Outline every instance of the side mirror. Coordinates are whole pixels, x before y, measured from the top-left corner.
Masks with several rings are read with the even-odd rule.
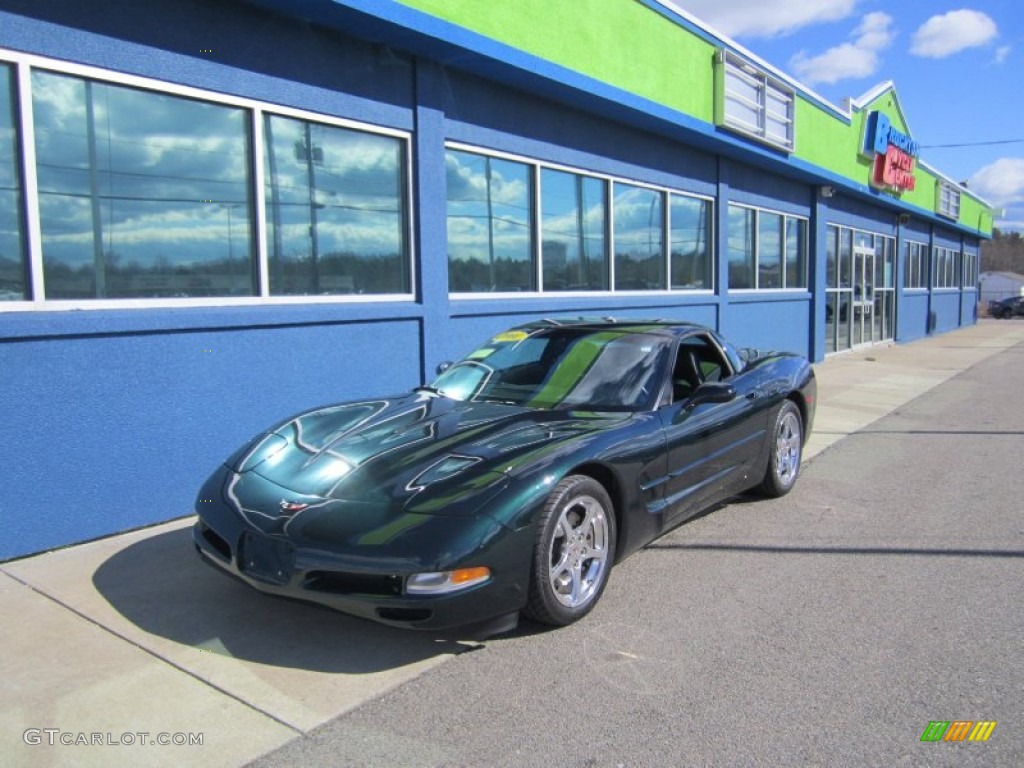
[[[704,403],[726,403],[732,401],[736,396],[736,392],[735,388],[732,384],[721,382],[705,382],[694,391],[689,400],[689,405],[691,408]]]
[[[436,374],[440,375],[450,368],[453,364],[452,361],[444,361],[439,363],[436,369]]]

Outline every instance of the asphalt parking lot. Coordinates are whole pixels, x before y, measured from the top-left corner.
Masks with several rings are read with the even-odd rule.
[[[778,500],[739,498],[662,538],[618,567],[602,601],[587,620],[557,632],[526,626],[511,637],[495,639],[256,762],[256,766],[678,766],[683,765],[1018,766],[1024,763],[1024,617],[1018,603],[1024,587],[1024,531],[1019,512],[1024,480],[1019,470],[1024,428],[1019,383],[1024,367],[1024,345],[1016,346],[950,380],[815,457],[791,496]],[[931,721],[996,721],[988,742],[921,742]]]
[[[738,500],[688,524],[619,566],[599,607],[585,622],[555,633],[528,628],[483,643],[457,642],[375,626],[316,608],[265,598],[209,571],[189,551],[187,519],[0,565],[0,599],[7,617],[0,634],[6,652],[0,662],[5,694],[0,709],[4,765],[243,765],[261,757],[264,765],[535,765],[810,764],[863,765],[1020,765],[1024,756],[1020,595],[1024,534],[1017,511],[1024,493],[1018,467],[1024,424],[1017,385],[1024,363],[1024,323],[990,322],[911,345],[857,351],[819,365],[819,413],[804,475],[793,494],[777,502]],[[998,720],[988,743],[921,744],[929,720]],[[150,744],[159,735],[202,735],[202,744]],[[60,744],[62,735],[102,735],[104,743]]]

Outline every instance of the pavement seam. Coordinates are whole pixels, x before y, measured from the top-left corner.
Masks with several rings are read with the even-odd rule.
[[[192,678],[201,684],[210,688],[281,725],[300,736],[305,735],[304,731],[269,712],[256,706],[228,690],[200,676],[183,666],[138,643],[86,614],[54,595],[50,594],[10,572],[6,568],[0,567],[0,572],[39,595],[61,607],[110,635],[136,648],[159,661]]]

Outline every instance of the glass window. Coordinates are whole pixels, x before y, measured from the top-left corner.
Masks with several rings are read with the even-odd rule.
[[[400,293],[409,291],[403,184],[405,162],[403,142],[396,138],[267,114],[264,119],[265,155],[264,159],[270,293],[274,295],[361,294]]]
[[[248,111],[240,109],[35,70],[32,78],[39,201],[46,296],[59,299],[254,295],[256,289],[251,215]]]
[[[666,287],[663,241],[663,220],[664,194],[659,191],[617,182],[614,186],[615,289],[620,290],[647,290],[662,289]]]
[[[978,253],[964,250],[963,257],[963,280],[962,284],[964,288],[976,288],[978,281]]]
[[[784,240],[783,229],[784,216],[759,210],[757,217],[758,235],[757,248],[758,278],[757,287],[761,289],[777,289],[783,287],[783,277],[782,273]]]
[[[447,225],[450,290],[454,292],[531,291],[535,289],[531,236],[533,228],[531,165],[462,151],[448,150],[446,154],[447,177]]]
[[[826,288],[834,288],[838,287],[838,272],[837,268],[838,256],[838,242],[839,232],[838,228],[833,225],[828,225],[827,229],[826,244]]]
[[[28,299],[26,275],[25,245],[21,214],[22,202],[21,182],[18,161],[18,141],[15,127],[14,70],[8,66],[0,66],[0,301]]]
[[[672,346],[672,339],[651,334],[611,331],[598,331],[569,327],[554,328],[530,331],[528,339],[519,338],[520,334],[506,334],[493,338],[462,360],[449,367],[433,382],[433,386],[450,397],[461,400],[508,402],[541,409],[568,408],[595,410],[638,411],[653,408],[660,395]]]
[[[923,243],[908,241],[905,244],[904,258],[905,256],[904,287],[909,288],[923,288],[927,286],[926,275],[926,263],[925,259],[926,247]]]
[[[960,190],[954,185],[948,182],[940,180],[938,183],[936,208],[939,215],[955,220],[959,217],[961,197]]]
[[[786,217],[786,271],[785,288],[807,288],[807,224],[805,220]]]
[[[839,258],[839,288],[852,288],[852,264],[853,242],[853,234],[852,230],[845,228],[840,229]]]
[[[882,279],[879,285],[886,288],[893,288],[895,284],[895,238],[887,237],[883,239],[885,243],[884,254],[884,265]]]
[[[795,143],[794,102],[794,91],[730,51],[720,50],[715,60],[716,72],[716,124],[724,126],[787,151],[793,151]]]
[[[746,289],[775,290],[807,288],[807,221],[778,213],[731,204],[728,213],[728,248],[730,289]],[[827,236],[828,250],[827,263],[829,286],[834,282],[835,260],[835,233],[831,227]]]
[[[728,212],[728,237],[729,289],[755,289],[755,233],[754,229],[755,213],[752,209],[730,205]]]
[[[606,189],[606,183],[599,179],[578,174],[545,168],[541,171],[543,288],[547,291],[608,290]]]
[[[670,198],[670,221],[671,289],[711,289],[713,285],[710,235],[711,203],[705,200],[672,194]]]
[[[933,286],[937,288],[948,288],[957,287],[957,281],[960,271],[959,251],[951,248],[937,246],[934,250],[935,272]]]

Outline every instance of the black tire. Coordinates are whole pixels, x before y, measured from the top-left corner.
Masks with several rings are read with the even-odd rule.
[[[801,415],[798,407],[791,400],[784,400],[776,412],[771,434],[771,443],[767,468],[759,489],[764,495],[775,498],[786,495],[793,487],[798,477],[802,455],[803,439],[803,428]]]
[[[593,478],[582,475],[571,475],[562,480],[551,493],[537,523],[528,599],[524,614],[537,622],[557,626],[565,626],[585,616],[598,601],[607,583],[615,554],[616,524],[612,502],[605,488]]]

